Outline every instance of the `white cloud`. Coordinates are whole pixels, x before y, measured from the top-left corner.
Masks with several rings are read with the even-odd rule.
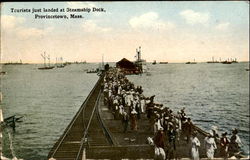
[[[215,29],[223,31],[221,30],[227,30],[230,24],[229,22],[223,22],[215,26]]]
[[[87,20],[83,22],[82,27],[83,25],[83,30],[86,32],[107,32],[112,30],[111,28],[107,28],[98,26],[94,20]]]
[[[97,6],[93,3],[89,2],[67,2],[68,6],[72,8],[90,8],[95,7]]]
[[[164,21],[160,19],[159,18],[158,14],[155,12],[149,12],[140,16],[134,17],[132,17],[129,21],[130,26],[135,29],[149,29],[166,30],[172,29],[176,26],[173,23]]]
[[[21,17],[10,16],[8,15],[3,15],[1,18],[1,25],[2,29],[6,30],[8,29],[12,29],[19,25],[20,24],[24,23],[25,21],[25,19]]]
[[[1,18],[2,29],[2,33],[6,34],[4,35],[9,35],[11,34],[18,37],[22,39],[26,39],[32,37],[36,37],[43,36],[49,32],[53,30],[53,28],[51,27],[42,29],[31,27],[24,27],[23,24],[25,23],[26,19],[22,17],[18,17],[6,15],[3,15]]]
[[[53,28],[52,27],[43,29],[33,28],[35,27],[29,28],[19,27],[21,28],[17,28],[16,31],[17,36],[18,36],[23,39],[26,39],[31,37],[35,37],[46,36],[47,33],[53,30]]]
[[[189,10],[185,10],[181,12],[180,11],[180,15],[185,19],[187,23],[192,25],[195,24],[207,24],[207,22],[208,22],[210,18],[210,14],[207,12],[196,12],[192,10],[188,9]]]

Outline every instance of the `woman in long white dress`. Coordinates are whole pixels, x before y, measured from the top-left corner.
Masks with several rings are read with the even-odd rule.
[[[206,137],[204,141],[205,143],[206,152],[207,158],[212,159],[214,158],[214,152],[216,148],[217,150],[217,147],[214,139],[212,134],[214,133],[210,132],[208,137]]]
[[[197,131],[196,131],[193,133],[193,137],[191,141],[192,148],[191,149],[191,156],[193,160],[199,160],[199,152],[200,142],[198,138],[197,137]]]

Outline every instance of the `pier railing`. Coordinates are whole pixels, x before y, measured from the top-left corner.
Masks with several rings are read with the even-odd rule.
[[[59,138],[59,142],[56,147],[49,156],[49,158],[54,157],[60,147],[64,141],[69,132],[73,125],[76,121],[77,117],[79,117],[82,112],[83,114],[83,111],[86,106],[86,105],[90,98],[93,94],[97,87],[101,85],[101,82],[103,78],[103,76],[102,74],[99,78],[99,79],[87,97],[74,117],[68,126],[65,130],[63,135]]]
[[[112,146],[114,145],[114,141],[109,131],[105,125],[101,117],[99,112],[100,98],[102,93],[102,89],[100,88],[98,95],[93,108],[91,112],[91,115],[88,121],[87,120],[87,126],[84,131],[84,134],[82,138],[80,148],[79,148],[76,160],[82,160],[86,159],[86,150],[88,146],[89,148],[88,136],[92,134],[90,133],[89,132],[89,131],[91,123],[98,121],[97,123],[101,126],[100,127],[104,134],[104,138],[109,142],[107,144]],[[84,111],[88,109],[85,107],[83,110],[83,119],[86,118],[84,115],[89,113],[88,111]],[[82,152],[82,159],[80,156]],[[93,136],[98,136],[97,134]],[[95,118],[93,117],[96,116]]]
[[[92,113],[91,111],[91,115],[88,123],[86,128],[85,129],[84,134],[82,138],[80,147],[78,151],[78,153],[76,159],[77,160],[80,158],[80,155],[83,150],[83,155],[81,156],[85,156],[85,151],[86,147],[85,149],[88,139],[87,141],[87,136],[89,128],[93,118],[93,116],[95,112],[97,104],[99,100],[101,89],[98,94],[97,102],[96,100]],[[84,112],[83,110],[83,114],[84,115]],[[84,159],[86,158],[81,158]],[[83,116],[83,118],[85,117]],[[85,111],[85,108],[84,109]]]

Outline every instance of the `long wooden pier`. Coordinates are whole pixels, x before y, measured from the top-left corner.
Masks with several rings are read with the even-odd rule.
[[[147,137],[152,137],[154,134],[150,128],[152,128],[146,116],[147,115],[142,115],[141,119],[138,123],[138,130],[136,131],[129,130],[127,133],[123,133],[122,125],[120,120],[115,120],[112,113],[106,105],[104,105],[102,90],[103,75],[102,74],[94,87],[62,135],[54,145],[48,155],[48,160],[73,160],[96,159],[154,159],[154,146],[146,144]],[[190,154],[191,144],[186,142],[186,141],[182,135],[176,145],[176,158],[181,159],[190,159]],[[199,132],[197,136],[201,143],[201,147],[199,149],[201,159],[205,159],[206,155],[204,145],[204,138],[209,134],[194,125],[193,127]],[[219,157],[219,150],[215,153],[215,157]],[[215,158],[219,160],[224,158]]]

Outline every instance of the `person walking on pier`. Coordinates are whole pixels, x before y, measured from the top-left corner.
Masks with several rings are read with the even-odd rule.
[[[154,105],[154,98],[155,96],[154,95],[149,98],[150,102],[148,103],[146,107],[147,116],[148,120],[149,118],[150,120],[153,115],[155,103]]]
[[[134,110],[132,110],[130,115],[131,123],[131,130],[132,130],[136,131],[137,129],[137,112]]]
[[[211,131],[207,137],[206,136],[204,140],[205,144],[207,158],[212,159],[214,158],[214,153],[216,148],[217,150],[217,148],[214,137],[213,136],[213,132]]]
[[[140,106],[139,104],[141,112],[142,113],[144,113],[146,109],[145,106],[146,108],[145,100],[143,94],[138,95],[140,96]]]
[[[187,139],[188,140],[186,140],[188,144],[192,133],[192,131],[193,125],[191,121],[191,118],[187,118],[187,120],[188,121],[184,122],[183,126],[184,134]]]
[[[155,155],[154,159],[164,160],[166,159],[166,155],[164,150],[165,146],[165,137],[164,130],[161,126],[156,134],[153,139],[155,146]]]
[[[186,120],[187,119],[185,111],[185,107],[183,107],[180,112],[181,120],[181,121],[183,124]]]
[[[197,131],[194,131],[192,137],[193,135],[193,137],[191,141],[191,147],[192,145],[191,150],[191,154],[192,160],[199,160],[199,152],[200,142],[198,138],[197,137]]]
[[[165,147],[165,136],[163,128],[162,127],[160,128],[159,129],[156,134],[154,138],[154,142],[155,146],[159,148],[159,147],[164,149]]]
[[[167,132],[168,144],[167,158],[169,159],[176,158],[175,152],[176,150],[176,136],[177,134],[175,129],[173,125],[174,124],[169,124],[169,128]]]
[[[229,141],[227,137],[227,132],[223,133],[221,138],[220,141],[220,156],[222,156],[224,158],[228,158],[229,154],[228,156],[228,151]]]
[[[242,145],[242,143],[238,135],[236,134],[238,134],[238,130],[235,128],[234,130],[233,128],[232,134],[233,134],[231,138],[230,137],[229,150],[229,154],[230,158],[232,156],[236,156],[240,154],[240,148]]]
[[[127,131],[127,130],[129,123],[129,117],[127,113],[125,112],[123,112],[122,119],[123,129],[123,133],[126,133]]]

